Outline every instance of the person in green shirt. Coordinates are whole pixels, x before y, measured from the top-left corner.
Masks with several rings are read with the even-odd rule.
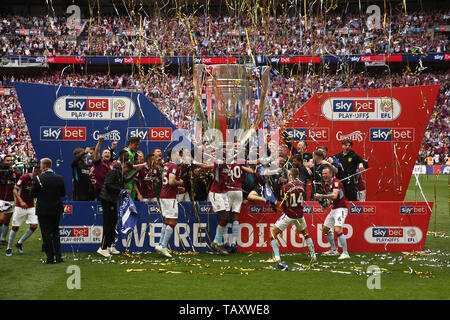
[[[134,174],[137,168],[138,171],[139,169],[142,165],[143,164],[137,164],[137,151],[140,143],[140,139],[137,137],[130,137],[128,142],[128,146],[123,149],[127,151],[127,152],[129,156],[128,161],[132,163],[133,165],[133,170],[128,174],[130,175]],[[137,195],[133,185],[135,183],[134,179],[131,179],[130,181],[125,184],[125,189],[132,191],[130,196],[131,196],[133,200],[136,200],[136,195]]]

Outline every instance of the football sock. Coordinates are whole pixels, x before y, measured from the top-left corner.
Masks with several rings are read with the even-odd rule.
[[[9,224],[4,224],[1,226],[1,230],[0,239],[3,241],[7,240],[6,239],[7,231],[8,233]]]
[[[236,244],[237,242],[237,237],[239,230],[239,222],[237,221],[233,221],[232,228],[232,244]]]
[[[277,261],[280,261],[280,257],[278,244],[277,244],[276,240],[272,240],[271,243],[271,245],[273,250],[274,256]]]
[[[331,232],[329,232],[326,236],[326,238],[330,244],[331,246],[331,250],[335,251],[336,250],[337,250],[334,240],[334,234]]]
[[[312,239],[309,237],[308,236],[305,240],[305,242],[311,254],[313,254],[315,252],[314,249],[314,245]]]
[[[34,230],[30,229],[28,229],[20,239],[18,242],[20,244],[21,244],[26,240],[33,234]],[[11,236],[10,237],[11,239]]]
[[[167,248],[168,244],[169,241],[172,235],[174,230],[170,225],[166,225],[165,231],[164,233],[164,237],[162,241],[161,245],[163,248]]]
[[[338,236],[338,240],[340,245],[343,249],[343,253],[348,254],[347,247],[346,238],[344,234],[342,234]]]
[[[215,242],[220,245],[224,244],[223,243],[223,236],[226,227],[219,224],[218,226],[217,224],[215,239],[214,237],[214,242]]]
[[[12,229],[11,230],[9,236],[9,240],[8,242],[7,249],[12,249],[12,245],[14,241],[16,233],[17,232]]]
[[[161,229],[161,232],[159,244],[161,247],[163,239],[164,235],[167,225],[164,222],[163,225]]]

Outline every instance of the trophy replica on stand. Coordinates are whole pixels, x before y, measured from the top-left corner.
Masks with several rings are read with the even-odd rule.
[[[222,133],[221,142],[226,144],[237,142],[243,145],[247,142],[251,135],[259,129],[262,123],[266,109],[266,96],[268,91],[270,70],[268,66],[257,67],[249,65],[235,64],[224,64],[210,65],[196,64],[194,68],[195,110],[202,125],[203,133],[214,131],[216,135]],[[211,143],[211,135],[206,134],[204,140]],[[233,137],[230,139],[230,132]]]

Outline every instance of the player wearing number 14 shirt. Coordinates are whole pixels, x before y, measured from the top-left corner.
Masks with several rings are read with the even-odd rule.
[[[284,270],[288,269],[287,265],[283,262],[281,262],[277,240],[277,236],[286,229],[289,225],[293,224],[302,234],[304,236],[305,242],[309,250],[312,261],[316,262],[316,256],[313,242],[308,233],[306,222],[303,216],[303,207],[302,205],[305,193],[304,186],[302,182],[298,179],[299,173],[298,168],[293,168],[288,171],[288,182],[282,187],[281,191],[282,207],[283,213],[272,228],[271,231],[271,244],[274,255],[274,259],[278,264],[279,269]]]

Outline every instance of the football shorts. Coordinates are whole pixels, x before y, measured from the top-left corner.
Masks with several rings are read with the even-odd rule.
[[[227,195],[230,209],[232,212],[240,213],[241,207],[243,200],[243,194],[241,190],[229,190],[231,191],[227,191]]]
[[[26,224],[38,224],[38,218],[36,214],[35,213],[35,209],[34,207],[30,208],[23,208],[16,206],[14,212],[12,219],[12,226],[15,227],[20,227],[20,226],[26,218]]]
[[[209,192],[208,197],[208,201],[211,202],[212,208],[214,212],[229,211],[229,204],[228,200],[227,193],[219,193]]]
[[[325,219],[324,226],[329,227],[327,228],[331,229],[336,226],[341,228],[344,224],[348,213],[348,209],[346,208],[335,208],[337,209],[332,209]]]
[[[300,231],[303,231],[307,229],[306,221],[305,221],[304,217],[296,219],[288,217],[285,213],[275,222],[275,227],[279,229],[282,233],[290,224],[294,224],[296,228]]]
[[[174,219],[178,219],[178,202],[176,199],[172,199],[160,198],[160,202],[162,214],[164,218]]]

